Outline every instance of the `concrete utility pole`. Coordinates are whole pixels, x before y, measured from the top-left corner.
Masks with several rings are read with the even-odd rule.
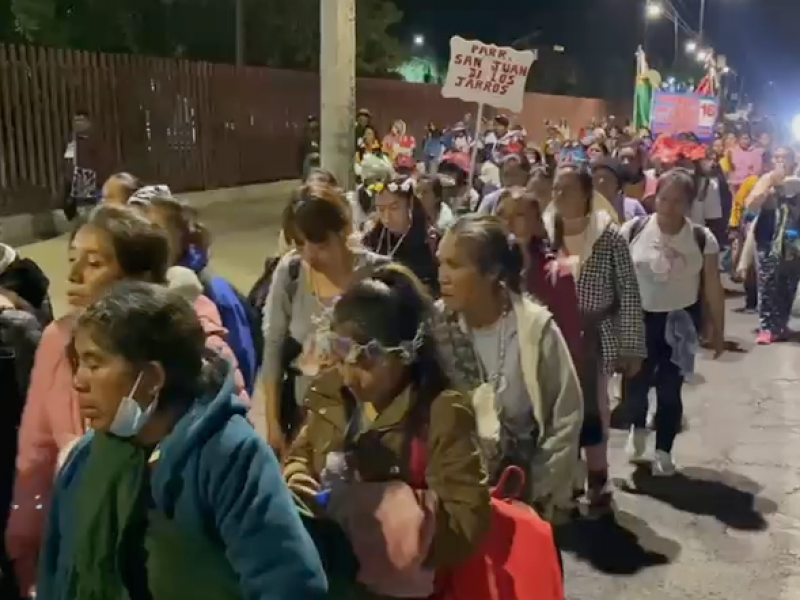
[[[354,128],[355,114],[356,0],[321,0],[320,8],[321,53],[320,57],[321,139],[321,161],[323,168],[331,171],[345,189],[352,189],[355,148],[355,137]]]
[[[235,0],[235,19],[236,65],[240,67],[245,65],[245,44],[244,21],[244,0]]]
[[[701,0],[700,13],[699,26],[699,30],[700,38],[702,39],[704,34],[705,28],[706,4],[706,0]]]

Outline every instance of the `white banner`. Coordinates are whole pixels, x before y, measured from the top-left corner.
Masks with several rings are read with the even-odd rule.
[[[515,112],[520,112],[523,105],[526,80],[536,56],[532,51],[520,51],[507,47],[501,47],[455,36],[450,41],[450,60],[445,83],[442,89],[442,96],[506,109]]]

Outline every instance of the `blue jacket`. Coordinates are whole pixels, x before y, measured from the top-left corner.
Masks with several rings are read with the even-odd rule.
[[[238,595],[244,600],[321,600],[327,595],[327,581],[316,549],[304,526],[282,477],[278,462],[271,450],[246,419],[246,408],[234,394],[233,368],[217,395],[198,400],[151,456],[151,529],[153,514],[161,515],[177,530],[211,545],[218,551]],[[56,480],[52,506],[40,556],[37,592],[38,600],[65,600],[74,539],[71,498],[80,481],[80,474],[89,454],[89,442],[94,433],[90,432],[78,443]],[[185,568],[179,569],[180,559],[172,565],[169,554],[162,564],[148,564],[148,569],[173,574],[179,580],[204,576]]]
[[[237,360],[239,369],[243,376],[248,393],[252,395],[256,381],[262,353],[256,346],[257,339],[263,336],[260,326],[256,326],[256,315],[249,313],[250,308],[246,301],[237,291],[231,283],[219,276],[204,274],[201,278],[204,288],[204,293],[216,306],[220,314],[222,324],[228,331],[227,341]]]
[[[228,331],[227,341],[236,358],[245,383],[246,389],[252,396],[263,352],[262,335],[260,316],[248,305],[246,300],[233,285],[223,278],[207,272],[209,260],[208,253],[192,245],[181,261],[181,265],[194,271],[200,279],[203,286],[203,292],[216,306],[220,314],[222,324]]]

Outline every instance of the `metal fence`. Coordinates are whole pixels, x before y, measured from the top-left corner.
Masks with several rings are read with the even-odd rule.
[[[150,182],[166,182],[177,191],[202,190],[290,178],[298,175],[298,148],[307,116],[319,112],[319,79],[316,74],[255,67],[237,68],[233,66],[181,60],[122,55],[110,55],[41,47],[0,44],[0,215],[36,212],[58,206],[63,174],[63,158],[76,108],[88,110],[108,171],[127,170]],[[412,132],[420,136],[428,121],[446,124],[456,121],[473,108],[457,100],[443,99],[437,86],[374,79],[357,81],[358,105],[370,108],[380,129],[387,127],[393,119],[404,118]],[[520,120],[533,131],[543,119],[576,118],[584,121],[607,112],[603,101],[552,97],[529,94]]]

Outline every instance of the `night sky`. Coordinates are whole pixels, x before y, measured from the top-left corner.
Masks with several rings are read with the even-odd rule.
[[[561,44],[579,60],[599,64],[614,57],[631,56],[631,70],[635,68],[633,53],[644,37],[644,0],[454,0],[450,2],[431,0],[393,0],[404,13],[402,34],[410,41],[415,33],[422,33],[439,55],[446,57],[448,38],[455,34],[504,45],[539,29],[541,33],[530,44]],[[800,0],[707,0],[706,38],[711,46],[728,57],[729,63],[744,79],[745,90],[766,112],[800,112]],[[668,20],[649,25],[647,47],[652,62],[671,64],[674,45],[674,29]],[[694,31],[698,29],[700,0],[672,0]],[[682,43],[688,38],[681,32]]]

